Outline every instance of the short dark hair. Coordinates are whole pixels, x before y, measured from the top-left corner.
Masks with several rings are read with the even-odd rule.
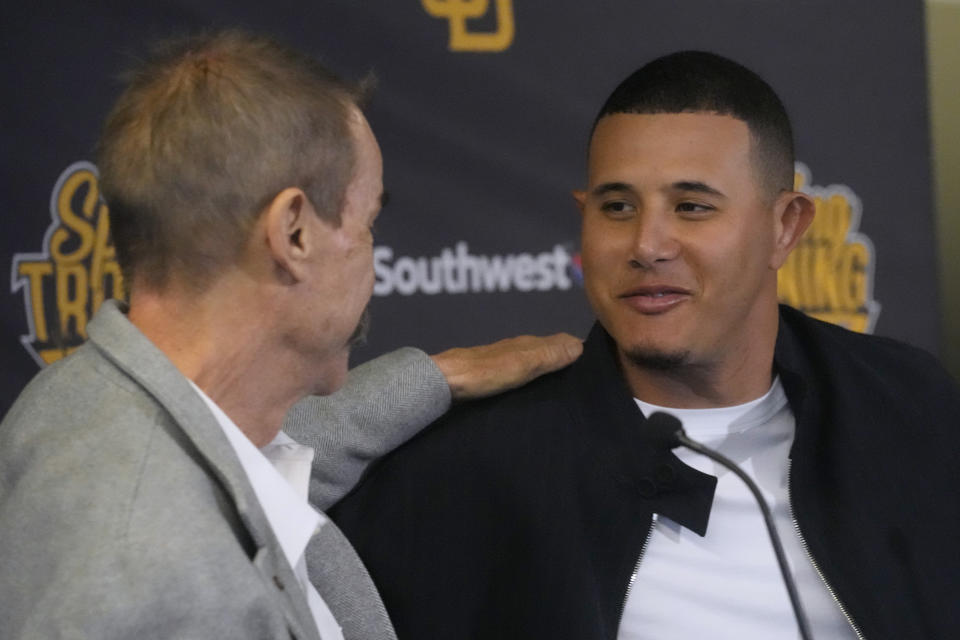
[[[260,212],[285,187],[301,187],[320,216],[339,226],[344,194],[355,167],[354,145],[348,122],[352,107],[359,107],[366,89],[343,80],[316,61],[272,39],[233,29],[158,42],[145,60],[128,74],[128,84],[107,118],[97,148],[101,190],[108,205],[112,234],[128,291],[135,279],[149,287],[162,288],[175,273],[191,288],[202,290],[223,266],[238,257]]]
[[[624,80],[607,99],[593,123],[594,130],[604,116],[621,113],[649,114],[662,113],[690,113],[703,112],[732,116],[746,123],[753,139],[754,161],[763,186],[775,192],[792,189],[794,181],[794,153],[792,129],[786,110],[776,93],[759,75],[734,61],[713,53],[698,51],[683,51],[661,57],[643,66]]]

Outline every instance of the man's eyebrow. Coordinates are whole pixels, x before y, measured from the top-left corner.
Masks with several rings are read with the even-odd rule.
[[[613,192],[633,192],[634,190],[629,184],[622,182],[609,182],[607,183],[603,183],[594,187],[590,192],[590,196],[598,197]]]
[[[671,190],[678,191],[702,193],[722,197],[726,197],[725,194],[703,182],[699,181],[684,181],[673,182],[670,186]]]

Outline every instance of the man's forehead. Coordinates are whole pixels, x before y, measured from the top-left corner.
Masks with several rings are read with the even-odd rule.
[[[631,137],[646,135],[670,135],[689,136],[697,134],[708,135],[727,134],[719,137],[729,137],[733,140],[750,142],[750,129],[746,122],[731,115],[708,111],[686,111],[674,113],[657,112],[653,113],[616,113],[607,115],[600,119],[594,129],[590,142],[591,148],[600,143],[625,142]]]
[[[625,171],[633,167],[668,171],[674,171],[687,166],[691,168],[740,164],[745,167],[750,155],[752,141],[749,128],[745,122],[731,116],[707,112],[683,112],[679,113],[655,113],[649,114],[619,113],[606,116],[599,121],[591,139],[588,160],[589,171],[593,179],[596,172]],[[685,179],[696,176],[675,176],[670,179]],[[605,175],[604,180],[613,179]]]

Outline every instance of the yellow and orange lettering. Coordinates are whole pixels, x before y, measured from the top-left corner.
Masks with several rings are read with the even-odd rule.
[[[869,252],[866,246],[857,242],[844,246],[843,271],[846,277],[846,281],[843,290],[846,295],[844,308],[854,311],[860,311],[866,309],[867,303],[867,283],[866,279],[867,273],[866,269],[869,259]]]
[[[43,262],[19,262],[18,267],[18,276],[28,278],[30,295],[30,305],[37,341],[44,342],[49,338],[44,310],[43,291],[43,279],[53,273],[53,266],[48,262]]]
[[[37,352],[38,354],[45,364],[51,364],[67,356],[79,347],[60,348],[54,348],[42,349]]]
[[[57,199],[57,211],[63,225],[54,232],[50,241],[50,254],[57,263],[66,265],[78,263],[87,257],[92,250],[95,237],[94,226],[87,220],[92,218],[99,195],[96,176],[88,170],[81,170],[73,174],[65,181]],[[82,205],[80,215],[72,209],[73,200],[80,188],[85,185],[89,186]],[[78,243],[74,249],[68,251],[63,247],[75,237]]]
[[[834,246],[839,246],[844,243],[850,228],[852,214],[850,203],[841,195],[835,194],[824,200],[817,198],[817,213],[815,218],[818,237],[828,242]]]
[[[56,296],[57,308],[59,312],[61,335],[68,336],[69,322],[72,317],[75,322],[75,330],[77,335],[86,338],[87,309],[86,309],[89,293],[88,272],[82,264],[68,264],[66,265],[57,265],[56,274]]]

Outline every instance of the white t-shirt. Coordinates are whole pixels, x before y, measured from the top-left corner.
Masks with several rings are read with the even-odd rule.
[[[192,385],[210,409],[237,455],[269,523],[306,596],[308,604],[322,640],[344,640],[341,628],[326,604],[308,579],[304,552],[311,537],[328,521],[325,516],[311,507],[308,502],[308,487],[314,451],[309,447],[298,443],[281,431],[270,443],[259,450],[211,398],[191,381]]]
[[[631,585],[618,633],[618,640],[657,640],[703,638],[740,640],[750,638],[794,640],[799,636],[789,600],[760,511],[750,491],[740,479],[710,459],[680,447],[673,452],[687,465],[719,478],[706,534],[703,538],[663,516],[658,516]],[[778,377],[766,395],[743,405],[711,409],[671,409],[636,401],[646,417],[660,410],[680,418],[687,435],[732,459],[758,484],[772,511],[814,637],[820,639],[856,638],[855,632],[813,566],[794,527],[787,492],[788,456],[796,424]]]

